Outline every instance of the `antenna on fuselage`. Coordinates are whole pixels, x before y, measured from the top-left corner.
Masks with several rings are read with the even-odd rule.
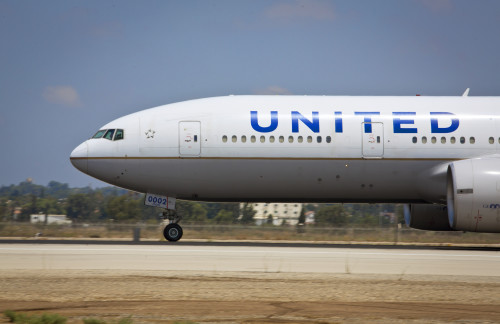
[[[462,96],[464,97],[468,97],[468,96],[470,89],[471,88],[467,88],[464,92]]]

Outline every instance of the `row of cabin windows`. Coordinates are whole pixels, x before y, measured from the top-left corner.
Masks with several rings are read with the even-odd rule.
[[[304,138],[303,136],[299,136],[296,138],[293,136],[288,136],[288,142],[293,144],[295,140],[299,143],[303,143],[304,141],[308,143],[312,143],[315,141],[322,144],[323,138],[322,136],[316,136],[315,140],[312,136],[308,136]],[[276,142],[283,143],[285,142],[285,136],[280,136],[276,138],[275,136],[269,136],[267,139],[266,136],[260,136],[259,139],[260,143],[265,143],[266,141],[272,143]],[[243,135],[239,139],[240,143],[247,143],[247,136]],[[238,143],[238,137],[234,134],[231,138],[231,142]],[[253,143],[257,142],[257,136],[252,135],[250,138],[250,142]],[[325,143],[331,143],[332,141],[331,136],[325,136]],[[223,134],[222,139],[223,144],[228,142],[228,136],[224,135]]]
[[[459,139],[459,143],[461,144],[465,144],[467,140],[466,139],[465,137],[460,137]],[[428,143],[428,140],[426,136],[421,137],[421,143],[424,144]],[[430,138],[430,143],[434,144],[438,142],[437,138],[433,136],[433,137]],[[450,137],[449,140],[450,143],[453,144],[457,143],[457,139],[454,137]],[[447,143],[447,138],[445,137],[441,137],[440,139],[440,143],[445,144]],[[489,137],[488,141],[490,145],[495,143],[494,137]],[[469,143],[471,144],[475,144],[475,137],[469,137]],[[413,136],[412,140],[413,144],[418,142],[418,138]],[[500,137],[498,140],[499,144],[500,142]]]
[[[259,137],[259,141],[262,143],[268,142],[273,143],[277,140],[280,144],[285,142],[285,136],[280,136],[276,139],[275,136],[270,136],[267,138],[263,135]],[[294,144],[295,139],[298,143],[303,143],[305,139],[306,143],[313,143],[313,136],[308,136],[305,138],[302,136],[297,136],[296,140],[294,136],[288,136],[288,142]],[[239,139],[241,143],[247,143],[247,136],[243,135]],[[438,142],[438,138],[434,136],[430,138],[430,143],[434,144]],[[238,142],[238,137],[234,134],[231,138],[231,142],[236,143]],[[421,143],[424,144],[428,143],[428,140],[426,136],[421,137]],[[454,145],[458,140],[454,137],[450,137],[449,142]],[[325,143],[331,143],[332,141],[331,136],[325,136]],[[316,142],[321,144],[323,139],[322,136],[316,136]],[[257,137],[253,135],[250,138],[250,142],[253,143],[257,142]],[[447,143],[447,137],[441,137],[439,141],[443,144]],[[466,143],[466,137],[460,137],[458,141],[462,144]],[[222,139],[223,143],[228,143],[228,136],[224,135],[223,134]],[[469,137],[469,144],[475,144],[475,137]],[[493,137],[489,137],[488,143],[493,145],[495,141]],[[412,138],[412,143],[418,143],[418,139],[416,136]],[[498,138],[498,142],[500,143],[500,138]],[[377,141],[378,143],[381,141]]]

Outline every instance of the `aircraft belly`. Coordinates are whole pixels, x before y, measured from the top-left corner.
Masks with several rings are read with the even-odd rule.
[[[142,160],[138,171],[138,164],[129,161],[128,175],[134,181],[119,184],[115,181],[111,183],[137,191],[157,193],[184,199],[215,201],[298,201],[367,202],[423,202],[424,198],[419,193],[416,183],[420,173],[436,165],[435,161],[367,160],[355,160],[259,159],[221,159],[194,158],[190,159],[160,159]]]

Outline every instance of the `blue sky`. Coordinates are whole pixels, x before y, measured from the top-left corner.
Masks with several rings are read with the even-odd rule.
[[[234,94],[360,95],[459,95],[468,87],[475,96],[500,96],[500,0],[432,0],[258,1],[254,0],[204,1],[12,1],[0,0],[0,185],[16,184],[29,177],[44,185],[53,180],[76,186],[101,186],[105,184],[75,170],[69,162],[70,151],[104,124],[120,116],[151,107],[189,99]]]

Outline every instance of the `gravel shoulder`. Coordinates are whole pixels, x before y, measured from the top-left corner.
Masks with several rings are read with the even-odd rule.
[[[0,311],[8,309],[29,313],[56,312],[69,318],[69,323],[80,323],[81,318],[94,317],[109,319],[131,316],[135,323],[172,323],[177,320],[187,320],[203,323],[384,323],[390,321],[394,323],[500,323],[500,282],[499,277],[391,275],[383,275],[239,272],[96,270],[0,270]]]

